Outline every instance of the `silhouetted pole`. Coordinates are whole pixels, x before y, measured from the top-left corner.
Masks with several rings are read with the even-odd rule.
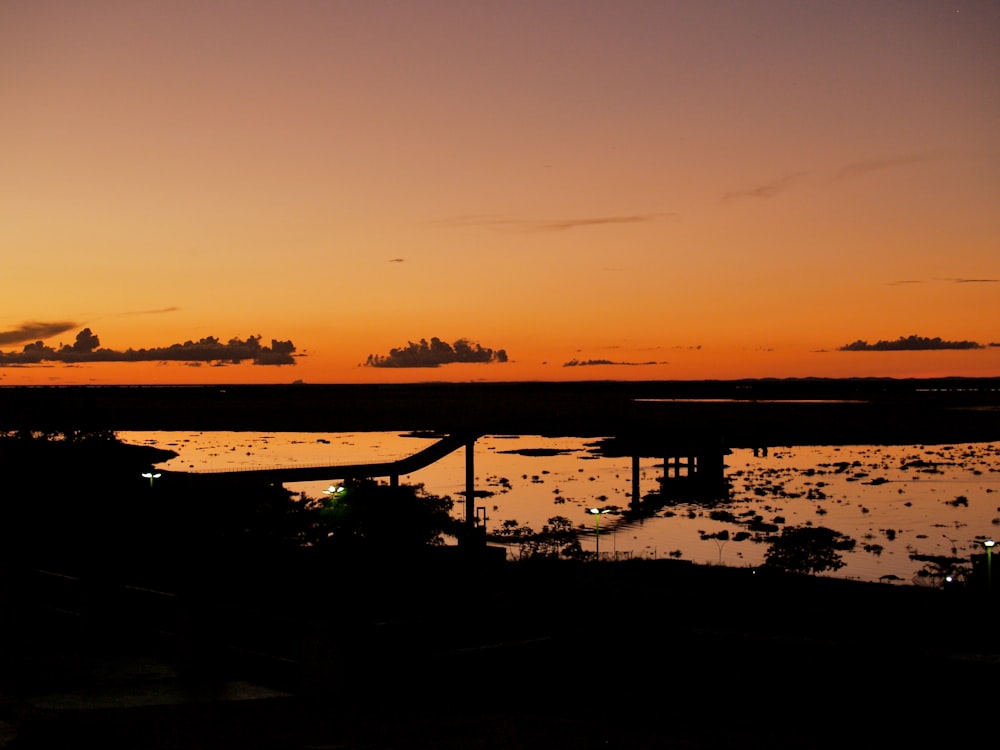
[[[983,544],[986,549],[987,573],[987,590],[991,589],[992,576],[991,573],[991,557],[992,549],[995,544],[994,539],[988,539],[983,542]]]
[[[600,516],[610,511],[606,508],[602,509],[594,508],[590,508],[587,512],[595,515],[595,559],[599,559],[599,522]]]

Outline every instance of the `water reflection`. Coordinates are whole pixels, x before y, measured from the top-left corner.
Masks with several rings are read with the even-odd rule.
[[[767,547],[756,532],[802,525],[825,526],[855,538],[857,547],[844,555],[845,566],[833,575],[863,580],[912,581],[931,556],[966,557],[981,550],[976,541],[992,534],[1000,520],[1000,443],[923,446],[807,446],[764,450],[734,449],[722,457],[721,485],[691,493],[691,485],[669,484],[684,475],[674,459],[614,455],[601,440],[503,435],[481,437],[475,444],[476,516],[492,533],[510,520],[539,530],[554,517],[564,517],[578,530],[584,550],[593,552],[598,542],[589,508],[597,506],[611,510],[600,521],[600,553],[603,558],[674,557],[704,564],[751,566],[762,564]],[[173,448],[180,456],[157,467],[169,471],[218,471],[398,460],[428,446],[436,437],[424,434],[366,433],[122,432],[119,436],[127,442]],[[456,515],[464,518],[465,454],[461,449],[424,470],[399,477],[402,483],[423,484],[428,492],[456,499]],[[336,477],[333,471],[328,481],[287,484],[288,489],[318,498]]]

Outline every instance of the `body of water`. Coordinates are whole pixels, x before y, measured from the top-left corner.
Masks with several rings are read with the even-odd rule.
[[[751,521],[778,526],[825,526],[856,539],[856,549],[844,554],[845,567],[828,575],[861,580],[919,582],[926,563],[913,555],[969,558],[983,549],[979,541],[1000,531],[1000,443],[892,446],[799,446],[757,451],[737,449],[725,457],[725,477],[732,488],[727,500],[671,502],[641,520],[629,520],[633,473],[632,458],[603,457],[594,438],[551,438],[528,436],[484,436],[475,443],[476,509],[491,533],[505,521],[515,521],[539,532],[551,517],[562,516],[579,528],[584,549],[608,557],[673,557],[698,563],[748,567],[762,564],[767,548],[765,543],[731,538]],[[223,471],[388,461],[411,455],[434,441],[435,437],[386,433],[120,432],[122,441],[173,449],[179,457],[158,466],[169,471]],[[399,477],[403,484],[422,484],[427,492],[455,499],[455,516],[464,518],[465,450],[461,449],[425,469]],[[639,490],[642,497],[659,492],[664,460],[644,457],[639,464]],[[317,498],[338,477],[333,469],[328,481],[286,484],[287,489]],[[597,529],[590,507],[608,508]],[[728,542],[713,537],[728,529]]]

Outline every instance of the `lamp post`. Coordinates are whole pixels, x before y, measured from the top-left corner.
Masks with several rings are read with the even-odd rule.
[[[333,500],[345,490],[341,485],[331,485],[327,489],[323,490],[323,493],[329,495],[331,500]]]
[[[991,557],[992,549],[996,542],[992,539],[987,539],[982,542],[986,550],[987,572],[987,588],[991,589]]]
[[[161,473],[157,472],[142,472],[142,477],[149,479],[150,487],[152,489],[154,479],[157,479],[161,477]]]
[[[595,559],[599,559],[599,520],[602,515],[609,512],[609,509],[605,508],[600,509],[598,508],[590,508],[587,512],[595,516]]]

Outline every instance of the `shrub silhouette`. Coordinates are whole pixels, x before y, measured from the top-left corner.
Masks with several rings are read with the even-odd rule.
[[[326,535],[328,544],[342,550],[388,555],[412,552],[424,547],[444,545],[444,535],[456,535],[460,533],[460,523],[450,515],[454,502],[448,497],[439,497],[426,493],[422,484],[392,486],[369,479],[349,481],[341,491],[322,500],[319,507],[320,527]]]
[[[813,574],[829,570],[838,570],[845,565],[839,553],[852,550],[856,544],[855,540],[841,533],[825,527],[784,527],[780,535],[771,537],[769,550],[765,553],[765,566],[793,573]]]

